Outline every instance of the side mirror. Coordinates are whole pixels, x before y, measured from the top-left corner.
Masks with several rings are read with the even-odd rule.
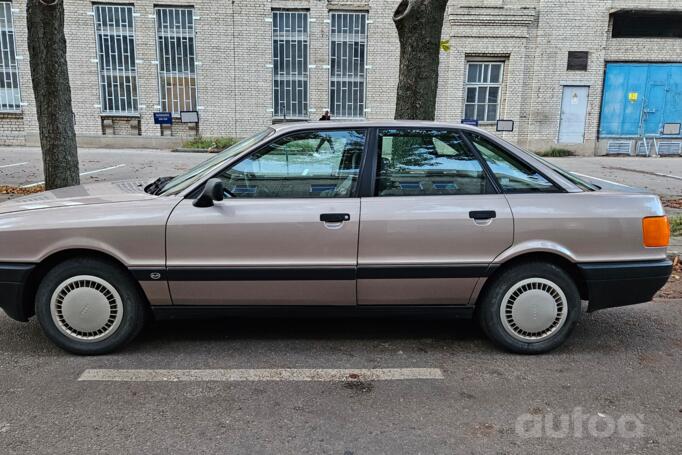
[[[194,206],[202,208],[206,207],[210,207],[214,205],[214,201],[222,201],[224,197],[224,185],[221,179],[217,178],[211,178],[206,183],[200,195],[193,203]]]

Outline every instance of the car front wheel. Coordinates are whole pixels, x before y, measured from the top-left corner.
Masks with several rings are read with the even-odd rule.
[[[145,314],[144,298],[128,273],[113,263],[107,261],[89,258],[77,258],[60,263],[48,272],[40,284],[36,296],[36,314],[41,327],[50,340],[63,349],[76,354],[89,355],[105,354],[116,350],[132,340],[144,326]]]
[[[510,351],[525,354],[537,354],[550,351],[558,347],[568,338],[581,316],[581,303],[578,289],[571,277],[562,268],[550,263],[530,262],[511,267],[494,277],[481,297],[477,310],[477,317],[483,330],[495,343]]]

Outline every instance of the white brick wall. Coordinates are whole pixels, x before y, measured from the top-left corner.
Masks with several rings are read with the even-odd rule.
[[[585,144],[578,149],[586,153],[594,153],[601,98],[601,88],[605,60],[682,61],[682,40],[639,40],[609,40],[608,13],[616,8],[657,8],[682,9],[680,0],[450,0],[442,36],[451,40],[452,51],[441,54],[437,119],[458,122],[463,116],[464,75],[467,58],[493,58],[505,61],[500,117],[515,120],[516,130],[503,136],[535,149],[550,147],[557,138],[562,88],[562,84],[576,83],[590,86]],[[309,103],[311,119],[317,119],[328,105],[328,54],[329,24],[325,22],[331,10],[355,10],[368,11],[367,118],[391,118],[394,114],[399,54],[397,34],[391,17],[399,0],[165,0],[160,5],[195,6],[197,37],[197,79],[201,134],[243,136],[271,124],[272,120],[272,64],[271,22],[266,22],[275,8],[296,8],[310,10],[310,50]],[[94,144],[103,134],[98,85],[95,37],[91,2],[84,0],[65,0],[68,58],[77,133],[82,143]],[[106,3],[133,4],[139,16],[135,18],[141,134],[129,127],[130,119],[116,121],[115,133],[132,135],[121,139],[125,145],[158,145],[169,139],[153,121],[152,115],[159,103],[155,31],[154,0],[110,0]],[[26,38],[25,0],[14,0],[18,55],[26,57],[19,63],[23,106],[22,115],[0,115],[0,143],[38,143],[38,131],[31,85]],[[566,59],[568,50],[586,50],[590,52],[589,70],[585,72],[566,72]],[[173,125],[172,136],[191,136],[196,132],[185,125]]]
[[[509,55],[500,116],[516,120],[516,131],[502,136],[537,151],[557,144],[563,85],[589,85],[589,93],[584,144],[565,146],[585,154],[592,154],[598,151],[597,136],[605,61],[682,62],[682,39],[610,39],[609,13],[620,8],[639,8],[682,10],[682,3],[678,0],[569,0],[555,1],[533,0],[487,0],[483,1],[458,0],[450,2],[449,10],[454,52],[451,64],[452,83],[456,88],[449,104],[452,114],[463,114],[463,81],[466,55],[488,52]],[[566,71],[568,50],[589,51],[588,72]]]

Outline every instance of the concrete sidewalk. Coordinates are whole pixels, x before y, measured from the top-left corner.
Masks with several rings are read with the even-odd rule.
[[[601,157],[576,157],[552,158],[546,159],[557,166],[570,171],[612,181],[623,184],[647,189],[659,195],[669,197],[682,196],[682,158],[611,157],[603,156]]]
[[[669,253],[672,254],[682,255],[682,237],[672,237],[670,241],[670,244],[668,250]]]

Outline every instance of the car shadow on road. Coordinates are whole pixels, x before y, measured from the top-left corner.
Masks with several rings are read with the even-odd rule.
[[[422,352],[436,348],[442,352],[465,353],[501,352],[486,337],[474,320],[435,316],[345,317],[234,317],[204,320],[200,319],[152,321],[135,341],[116,354],[125,357],[143,354],[203,351],[214,352],[247,349],[262,353],[276,345],[281,353],[290,349],[303,353],[312,348],[332,353],[339,349],[355,352],[370,351],[386,344],[408,351]],[[566,343],[549,355],[572,355],[584,353],[599,353],[607,355],[638,351],[655,351],[664,352],[682,347],[681,319],[676,306],[661,303],[622,308],[583,315],[582,320]],[[0,343],[3,347],[2,352],[9,353],[69,355],[53,346],[44,336],[35,320],[26,325],[5,319],[0,321]]]
[[[233,318],[155,321],[150,323],[140,339],[146,340],[161,339],[204,341],[214,341],[227,337],[233,340],[357,340],[416,339],[425,338],[454,341],[459,340],[486,339],[474,320],[433,317],[349,318],[289,317],[280,318],[266,317],[243,317]]]
[[[251,318],[246,317],[207,320],[163,321],[152,322],[129,350],[151,350],[171,344],[177,346],[189,343],[216,344],[237,343],[242,346],[257,344],[261,342],[302,343],[301,348],[323,344],[327,347],[340,342],[355,347],[374,345],[384,342],[416,349],[425,344],[438,345],[445,349],[460,352],[500,351],[487,338],[474,320],[434,316],[361,317],[349,318],[306,318],[296,317],[274,318],[267,317]],[[610,354],[632,351],[668,350],[672,344],[681,342],[672,336],[679,331],[679,320],[673,321],[659,310],[666,312],[674,310],[662,304],[650,304],[643,306],[620,308],[595,313],[585,314],[568,341],[554,353],[573,354],[583,352]]]

